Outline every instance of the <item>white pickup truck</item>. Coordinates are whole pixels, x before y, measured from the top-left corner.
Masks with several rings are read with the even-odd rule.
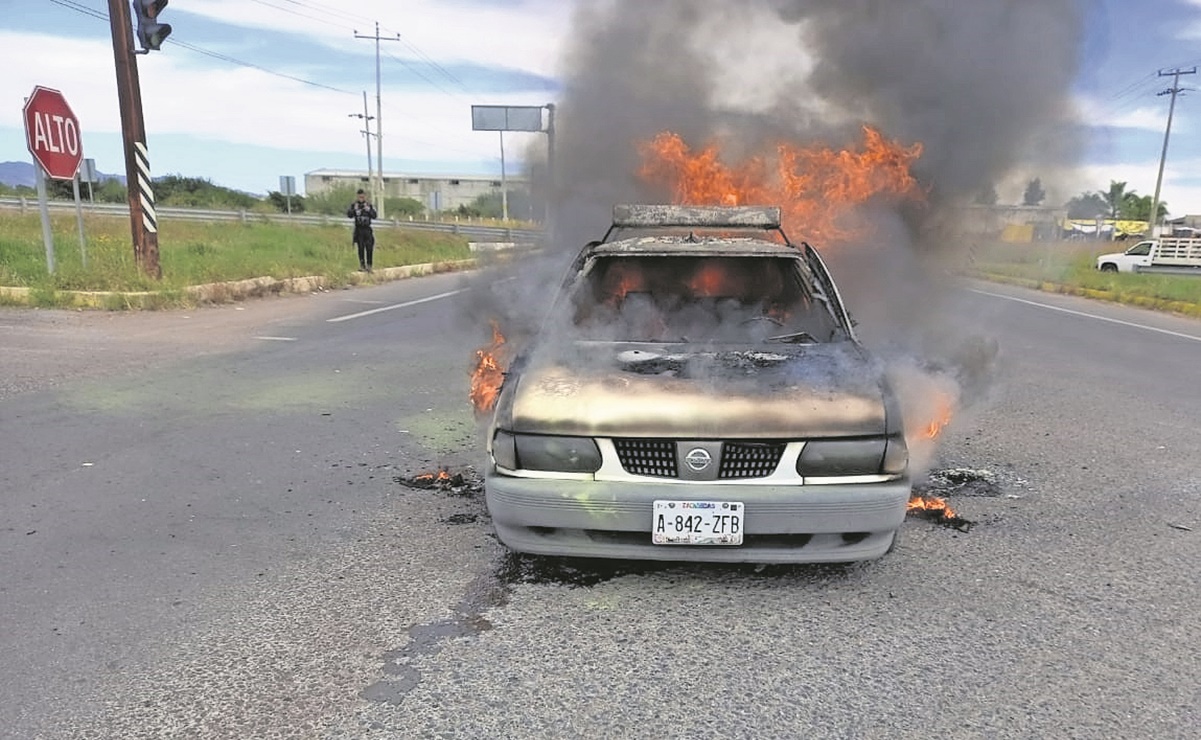
[[[1164,237],[1155,240],[1141,241],[1122,253],[1105,254],[1096,258],[1096,268],[1104,272],[1119,272],[1185,274],[1201,275],[1201,238],[1173,238]]]

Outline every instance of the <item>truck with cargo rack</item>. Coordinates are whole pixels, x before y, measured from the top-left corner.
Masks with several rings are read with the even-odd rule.
[[[1201,238],[1190,238],[1164,237],[1160,239],[1141,241],[1124,252],[1104,254],[1096,258],[1096,269],[1105,272],[1176,274],[1201,275]]]

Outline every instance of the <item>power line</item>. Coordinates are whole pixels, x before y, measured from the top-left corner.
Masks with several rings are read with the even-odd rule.
[[[264,0],[252,0],[252,1],[264,6],[292,15],[321,23],[323,25],[333,25],[348,30],[354,30],[353,26],[342,23],[332,23],[325,19],[299,12],[295,10]],[[303,9],[308,7],[295,0],[289,0]],[[325,13],[326,18],[333,17],[332,13]]]
[[[449,90],[436,80],[429,77],[416,65],[407,60],[395,56],[389,52],[384,52],[387,57],[403,66],[415,75],[445,94],[458,97],[459,93]]]
[[[337,22],[326,20],[332,18],[346,18],[345,13],[337,12],[316,4],[305,3],[298,0],[277,0],[273,2],[266,0],[251,0],[256,3],[294,16],[354,31],[355,27],[342,22]],[[467,92],[471,92],[463,81],[402,34],[393,31],[396,37],[411,53],[448,81]],[[446,92],[438,83],[418,71],[407,62],[389,54],[392,59],[399,62],[412,70],[428,83]],[[319,13],[321,17],[302,12],[277,4],[281,1],[302,9]],[[384,26],[380,28],[387,30]]]
[[[1109,100],[1117,102],[1147,94],[1151,92],[1150,86],[1155,82],[1156,78],[1155,73],[1150,73],[1125,86],[1116,92],[1109,96]]]
[[[239,66],[254,69],[278,77],[318,88],[349,95],[355,95],[352,91],[328,85],[270,69],[260,65],[217,52],[171,37],[166,41],[203,55]]]
[[[452,83],[456,85],[466,92],[471,92],[463,82],[463,81],[453,74],[400,33],[395,33],[400,42],[416,55],[420,59],[437,71],[445,78]]]
[[[351,91],[317,82],[274,70],[260,65],[207,49],[198,45],[180,40],[176,37],[171,37],[167,41],[194,52],[238,66],[254,69],[278,77],[311,86],[350,95],[356,94]],[[87,16],[108,22],[109,18],[108,14],[73,0],[50,0],[52,3]]]
[[[49,0],[53,3],[91,17],[107,22],[109,19],[107,14],[90,7],[68,0]]]

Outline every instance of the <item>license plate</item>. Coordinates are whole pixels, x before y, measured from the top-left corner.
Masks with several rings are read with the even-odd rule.
[[[657,500],[653,502],[652,543],[659,545],[742,545],[745,507],[738,502],[692,501]]]

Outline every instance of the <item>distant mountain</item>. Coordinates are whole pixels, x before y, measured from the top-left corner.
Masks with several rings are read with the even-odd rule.
[[[0,163],[0,184],[12,187],[22,186],[31,187],[36,186],[36,172],[32,162],[19,162],[9,161]],[[100,181],[115,179],[123,183],[126,177],[99,172],[97,174]]]
[[[34,166],[29,162],[0,162],[0,183],[12,187],[23,186],[32,187],[36,185],[36,178]]]

